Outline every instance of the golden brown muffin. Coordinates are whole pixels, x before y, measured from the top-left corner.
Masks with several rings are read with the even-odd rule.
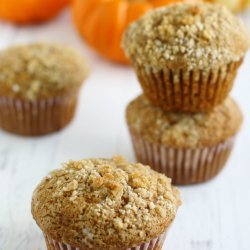
[[[230,91],[238,69],[249,46],[249,38],[246,30],[242,23],[225,8],[218,5],[201,3],[191,4],[182,3],[169,6],[152,11],[131,25],[125,33],[123,40],[123,46],[127,55],[131,60],[143,89],[145,95],[153,104],[158,106],[167,111],[176,111],[205,112],[209,111],[224,100]]]
[[[218,106],[210,113],[181,113],[165,112],[159,108],[151,105],[149,101],[142,95],[129,104],[127,111],[127,121],[129,129],[131,133],[135,151],[138,161],[148,164],[155,169],[170,176],[175,184],[189,184],[203,182],[210,179],[219,173],[224,166],[231,152],[236,135],[240,128],[242,123],[242,115],[238,106],[232,98],[227,98],[224,103]]]
[[[15,133],[27,135],[38,135],[56,131],[60,129],[70,122],[74,114],[78,93],[83,81],[86,77],[88,73],[88,67],[85,61],[76,50],[68,46],[57,44],[38,43],[40,44],[21,45],[4,50],[0,52],[0,126],[6,130]]]
[[[139,163],[133,164],[126,162],[122,157],[115,157],[111,159],[89,159],[78,161],[71,161],[63,165],[63,168],[51,172],[39,185],[34,192],[32,202],[32,213],[34,218],[46,237],[48,249],[52,250],[61,244],[64,248],[68,244],[73,250],[77,247],[83,250],[93,249],[98,250],[102,249],[109,250],[131,249],[136,246],[141,246],[148,250],[161,249],[165,232],[175,217],[180,202],[179,193],[177,189],[171,186],[171,180],[166,177]]]

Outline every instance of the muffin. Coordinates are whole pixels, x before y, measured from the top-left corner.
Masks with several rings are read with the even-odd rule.
[[[157,107],[152,106],[144,96],[140,96],[130,103],[127,109],[127,123],[130,131],[135,152],[138,161],[149,165],[154,169],[165,174],[171,178],[174,184],[186,185],[204,182],[216,176],[222,169],[225,165],[231,153],[235,140],[236,135],[239,130],[242,123],[242,115],[239,108],[232,98],[227,98],[224,103],[218,106],[210,113],[182,113],[166,112]]]
[[[125,33],[123,39],[123,47],[127,55],[131,60],[143,89],[145,96],[155,105],[160,107],[166,111],[209,112],[217,105],[222,103],[226,98],[232,87],[238,68],[241,64],[249,45],[249,38],[246,30],[242,23],[225,8],[218,5],[201,3],[191,4],[182,3],[173,5],[155,10],[150,12],[140,19],[132,24]]]
[[[58,44],[37,43],[35,44],[15,46],[0,52],[0,127],[5,130],[14,133],[22,135],[42,135],[57,131],[65,127],[73,118],[77,103],[78,94],[83,81],[86,77],[88,73],[88,67],[85,61],[80,54],[71,47]]]
[[[149,167],[139,163],[133,164],[126,162],[122,157],[115,157],[111,159],[89,159],[77,161],[71,161],[63,165],[62,169],[55,170],[40,183],[34,192],[32,202],[32,213],[34,218],[44,234],[48,249],[88,250],[92,249],[99,250],[130,250],[135,249],[156,250],[160,250],[166,235],[166,231],[175,217],[180,202],[179,193],[177,189],[171,186],[171,180],[165,176],[154,171]]]

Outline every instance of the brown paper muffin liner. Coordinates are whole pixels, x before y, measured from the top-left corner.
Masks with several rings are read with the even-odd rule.
[[[42,135],[50,133],[55,132],[65,127],[72,119],[74,115],[77,103],[77,94],[67,94],[69,95],[59,96],[47,99],[43,99],[31,101],[18,99],[14,99],[6,97],[0,97],[0,127],[5,130],[12,133],[23,135],[31,136]]]
[[[230,138],[224,142],[211,147],[178,149],[151,143],[142,138],[131,131],[130,131],[137,160],[142,163],[151,166],[155,170],[164,174],[171,178],[173,184],[182,185],[188,185],[206,182],[216,176],[224,167],[231,153],[235,141],[235,137]]]
[[[224,101],[232,88],[235,77],[236,77],[237,71],[243,60],[244,59],[224,66],[217,70],[205,71],[190,71],[167,69],[167,68],[156,73],[142,66],[134,65],[137,75],[143,89],[145,95],[152,103],[152,104],[160,107],[166,111],[202,112],[207,112],[212,110],[216,106]]]
[[[125,248],[122,250],[161,250],[166,237],[166,232],[163,233],[163,234],[147,243],[144,243],[139,246],[134,247],[130,248]],[[87,250],[89,249],[75,247],[71,246],[71,245],[56,241],[56,240],[51,239],[48,235],[44,235],[46,241],[47,249],[50,250]]]

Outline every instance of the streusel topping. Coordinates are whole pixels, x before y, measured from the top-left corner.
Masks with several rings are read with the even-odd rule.
[[[73,91],[79,87],[88,74],[89,69],[86,62],[78,52],[74,49],[72,47],[58,44],[37,43],[35,44],[15,46],[0,52],[0,95],[3,96],[13,97],[31,100],[38,98],[47,98],[56,95],[63,94],[68,91]]]
[[[246,30],[242,22],[224,7],[215,4],[203,3],[190,4],[180,3],[151,11],[143,17],[129,26],[123,37],[123,47],[127,55],[132,61],[135,64],[158,71],[165,67],[191,70],[196,69],[209,70],[212,68],[217,68],[228,63],[238,61],[243,58],[245,53],[249,46],[249,38]]]
[[[165,112],[159,108],[153,106],[144,96],[140,96],[130,103],[127,109],[127,121],[130,129],[150,142],[177,148],[192,148],[213,146],[214,145],[222,142],[236,135],[242,123],[242,114],[237,104],[233,100],[232,98],[227,98],[224,103],[218,106],[210,113],[195,113],[191,114],[187,113]]]
[[[34,193],[32,204],[32,212],[36,221],[43,231],[51,237],[55,239],[74,246],[89,249],[127,249],[125,248],[139,245],[152,239],[163,233],[174,218],[180,203],[178,190],[171,186],[171,180],[165,176],[154,171],[149,167],[138,163],[134,164],[129,163],[120,157],[115,157],[111,159],[90,159],[78,161],[71,161],[64,165],[62,169],[51,172],[49,176],[43,180]]]

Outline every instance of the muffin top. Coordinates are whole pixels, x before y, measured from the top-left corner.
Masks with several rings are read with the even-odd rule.
[[[224,103],[218,106],[210,113],[181,113],[163,112],[160,108],[152,106],[143,96],[140,96],[130,103],[127,109],[127,121],[130,129],[150,142],[176,148],[187,148],[208,147],[225,141],[229,138],[235,136],[239,129],[242,123],[242,115],[238,105],[234,102],[232,98],[227,98]]]
[[[140,19],[129,26],[123,37],[123,47],[127,55],[132,61],[134,65],[143,66],[157,72],[165,68],[171,68],[187,70],[209,70],[233,62],[238,61],[243,57],[249,45],[249,38],[246,29],[240,20],[232,14],[224,7],[215,4],[203,3],[180,3],[157,9],[150,12]]]
[[[71,47],[58,44],[37,43],[35,44],[15,46],[0,52],[0,96],[4,96],[29,100],[48,98],[52,96],[62,95],[69,92],[74,91],[78,89],[88,74],[89,69],[85,61],[79,53]]]
[[[154,171],[149,167],[138,163],[134,164],[129,163],[120,157],[115,157],[111,159],[89,159],[78,161],[71,161],[63,165],[63,168],[52,172],[42,181],[33,194],[32,205],[32,213],[34,218],[44,233],[56,240],[81,248],[88,249],[100,249],[115,250],[136,246],[149,241],[163,233],[174,218],[180,203],[178,190],[171,186],[171,180],[165,176]]]

